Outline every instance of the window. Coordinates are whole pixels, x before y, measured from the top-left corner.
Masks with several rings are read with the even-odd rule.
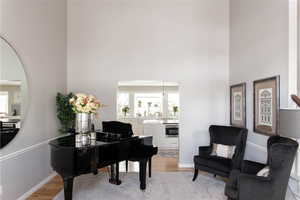
[[[163,106],[162,105],[163,102],[162,95],[161,93],[135,93],[134,98],[134,109],[135,117],[162,117]]]
[[[128,116],[128,115],[130,112],[129,94],[130,93],[118,93],[117,109],[118,117],[124,117]],[[126,109],[127,108],[129,109]]]
[[[121,120],[125,118],[128,120],[142,120],[165,119],[178,119],[180,109],[179,106],[179,87],[177,83],[173,82],[151,81],[150,82],[144,81],[125,81],[123,82],[119,82],[117,94],[117,100],[116,104],[117,114],[117,118]]]
[[[8,96],[8,92],[4,91],[0,91],[0,115],[6,114],[7,116],[8,112],[8,100],[9,100]]]
[[[298,33],[298,1],[296,0],[289,0],[289,53],[289,69],[288,74],[289,72],[288,85],[289,89],[288,102],[288,106],[291,108],[295,108],[296,104],[294,103],[290,97],[290,95],[295,94],[296,94],[300,95],[300,90],[299,85],[300,81],[300,77],[298,77],[300,74],[300,70],[298,64],[299,54],[300,52],[298,48],[299,48]]]
[[[168,116],[172,118],[176,118],[178,117],[179,109],[179,93],[169,93],[168,96]]]

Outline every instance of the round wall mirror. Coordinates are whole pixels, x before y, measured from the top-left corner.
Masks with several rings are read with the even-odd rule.
[[[2,148],[11,142],[19,132],[22,126],[25,115],[26,110],[28,103],[28,87],[25,73],[23,67],[22,63],[14,48],[2,37],[0,35],[0,148]]]

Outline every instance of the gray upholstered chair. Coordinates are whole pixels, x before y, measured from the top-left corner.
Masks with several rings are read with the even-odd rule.
[[[227,183],[225,189],[225,193],[229,200],[265,200],[269,199],[276,200],[284,200],[285,198],[288,183],[292,167],[297,150],[298,146],[297,142],[291,139],[278,136],[273,136],[269,138],[267,147],[268,151],[268,159],[267,164],[263,164],[250,161],[244,161],[242,167],[241,171],[237,170],[233,170],[230,175],[229,181]],[[269,176],[265,177],[261,176],[256,176],[258,172],[266,166],[269,166],[270,169]]]
[[[209,172],[223,177],[228,177],[232,169],[240,169],[242,161],[243,161],[246,144],[248,130],[243,128],[239,128],[228,126],[221,126],[213,125],[209,127],[210,137],[210,146],[203,147],[199,147],[199,154],[194,157],[194,165],[195,169],[193,181],[195,181],[198,175],[198,170]],[[234,154],[232,159],[215,156],[211,155],[213,148],[213,143],[225,145],[236,146]]]

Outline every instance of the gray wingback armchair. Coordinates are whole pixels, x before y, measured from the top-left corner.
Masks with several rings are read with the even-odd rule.
[[[278,136],[273,136],[269,138],[267,147],[268,151],[268,157],[267,164],[263,164],[250,161],[245,161],[243,162],[241,171],[237,170],[233,170],[230,175],[229,181],[227,183],[225,189],[225,194],[229,200],[264,200],[268,199],[277,200],[284,200],[285,198],[288,183],[295,155],[296,155],[298,144],[297,142],[291,139]],[[255,175],[264,167],[268,165],[270,169],[269,176],[265,177]]]

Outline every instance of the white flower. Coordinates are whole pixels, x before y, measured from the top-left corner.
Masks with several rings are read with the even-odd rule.
[[[70,104],[73,105],[75,104],[75,98],[71,98],[69,101]]]

